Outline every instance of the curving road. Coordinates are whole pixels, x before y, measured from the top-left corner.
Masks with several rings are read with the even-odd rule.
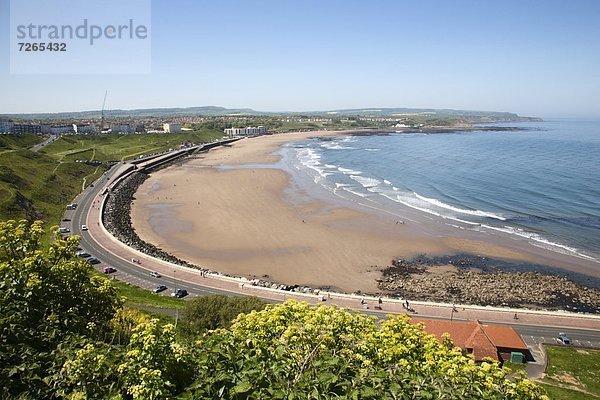
[[[64,217],[71,220],[60,226],[68,226],[72,233],[81,235],[80,247],[100,260],[101,264],[96,264],[96,269],[101,270],[106,266],[114,266],[119,271],[113,274],[116,278],[143,288],[152,289],[158,285],[163,284],[170,288],[162,294],[167,296],[176,288],[185,288],[190,293],[191,297],[199,295],[216,294],[233,295],[237,293],[207,287],[190,282],[178,282],[176,271],[172,276],[159,278],[150,277],[150,271],[137,264],[119,257],[108,251],[92,238],[88,231],[81,231],[81,225],[91,225],[95,223],[87,220],[89,211],[97,197],[104,187],[103,183],[107,181],[106,177],[114,173],[117,166],[109,170],[91,186],[85,189],[77,198],[78,207],[74,210],[67,210]]]
[[[120,164],[108,171],[92,185],[86,188],[75,200],[78,204],[77,210],[67,210],[64,217],[71,220],[63,222],[61,226],[70,228],[71,232],[81,236],[81,247],[102,262],[95,267],[100,270],[107,265],[116,267],[118,271],[113,275],[118,279],[150,290],[160,284],[166,285],[169,289],[161,293],[168,296],[176,287],[186,289],[190,294],[189,298],[200,295],[221,294],[230,296],[253,295],[273,301],[282,301],[286,299],[286,293],[279,293],[255,291],[250,287],[231,283],[216,282],[212,279],[205,280],[206,284],[202,283],[205,278],[176,267],[165,267],[165,262],[161,267],[162,278],[150,277],[151,268],[157,269],[152,259],[142,259],[141,264],[131,262],[131,256],[139,257],[132,249],[129,257],[110,251],[104,243],[94,239],[89,231],[81,231],[81,225],[88,225],[95,233],[102,229],[92,215],[99,215],[98,207],[102,197],[100,193],[112,179],[114,174],[118,172]],[[485,323],[508,325],[514,327],[524,338],[529,345],[536,346],[540,343],[555,343],[555,338],[560,331],[573,339],[575,345],[590,347],[600,347],[600,319],[590,321],[563,313],[556,313],[552,315],[544,315],[521,313],[520,321],[512,321],[513,311],[507,310],[474,308],[463,309],[452,319],[457,320],[478,319]],[[446,319],[450,319],[450,312],[439,305],[428,305],[422,302],[412,302],[418,305],[422,317]],[[390,313],[401,313],[402,309],[395,309],[385,301],[384,311],[360,310],[363,312],[380,317]],[[360,305],[354,300],[343,298],[335,299],[328,301],[342,306],[360,309]],[[287,293],[287,299],[298,295]]]

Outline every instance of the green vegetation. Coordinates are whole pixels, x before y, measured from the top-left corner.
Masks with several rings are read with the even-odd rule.
[[[50,246],[42,247],[40,240],[44,233],[39,222],[32,223],[9,221],[0,225],[0,398],[113,399],[169,399],[173,398],[274,399],[389,399],[410,398],[433,399],[547,399],[540,388],[519,374],[510,381],[509,371],[492,362],[477,364],[448,342],[442,344],[401,315],[379,323],[374,317],[322,305],[316,306],[292,301],[239,315],[230,327],[202,333],[195,341],[177,339],[173,325],[161,322],[133,309],[123,308],[121,300],[108,279],[93,273],[93,268],[73,254],[78,238],[56,239]],[[263,307],[253,300],[225,302],[216,296],[208,302],[194,302],[192,317],[204,314],[197,309],[203,304],[228,304],[231,310],[218,321],[209,323],[225,324],[225,318],[236,313],[235,304],[244,309]]]
[[[31,134],[27,134],[23,135],[0,135],[0,154],[1,154],[7,151],[20,149],[32,147],[34,145],[42,142],[44,138],[37,135]]]
[[[91,271],[91,267],[73,255],[78,239],[69,237],[67,241],[56,240],[48,249],[40,250],[40,240],[44,233],[39,221],[27,227],[24,220],[20,223],[10,221],[6,223],[0,222],[0,319],[0,398],[16,398],[20,395],[36,398],[47,398],[50,389],[45,379],[59,371],[69,344],[84,338],[92,340],[101,340],[112,335],[111,322],[121,305],[115,291],[106,280],[95,276]]]
[[[521,371],[525,372],[527,363],[518,363],[506,362],[505,364],[504,362],[504,367],[510,368],[510,370],[514,373],[518,373]]]
[[[507,372],[494,363],[477,364],[448,343],[442,344],[410,322],[406,315],[391,317],[379,324],[374,317],[326,306],[317,306],[289,301],[280,305],[268,306],[265,310],[239,316],[229,329],[222,329],[206,334],[198,344],[203,353],[199,360],[199,372],[185,398],[269,398],[273,399],[304,398],[383,399],[416,398],[474,399],[544,398],[542,392],[530,381],[518,375],[513,383],[507,377]]]
[[[151,291],[117,280],[111,280],[111,285],[117,290],[119,295],[124,299],[125,305],[133,307],[147,307],[172,310],[181,309],[188,303],[185,300],[153,293]]]
[[[589,400],[595,398],[590,395],[583,392],[576,391],[571,389],[566,389],[559,387],[546,384],[540,383],[540,386],[543,387],[550,399],[555,400]]]
[[[190,142],[197,143],[210,141],[222,137],[222,132],[207,129],[201,131],[172,134],[113,135],[109,134],[86,136],[63,136],[36,153],[27,148],[41,140],[36,135],[1,135],[0,140],[0,220],[17,219],[24,218],[30,221],[41,219],[52,225],[58,224],[65,207],[82,189],[83,185],[89,185],[115,162],[178,147],[181,143]],[[96,160],[99,164],[88,163]]]
[[[165,134],[161,133],[153,134],[106,134],[85,136],[77,135],[63,136],[58,140],[45,147],[42,152],[56,157],[73,156],[78,159],[91,159],[101,161],[120,161],[134,158],[144,155],[166,150],[170,148],[176,148],[183,143],[187,142],[198,143],[210,141],[222,137],[222,132],[204,129],[199,131]],[[94,157],[90,158],[82,153],[94,151]]]
[[[197,338],[201,333],[219,328],[229,328],[233,320],[241,313],[249,313],[255,310],[262,310],[267,305],[264,301],[255,297],[229,297],[221,295],[209,295],[195,298],[187,302],[184,307],[180,316],[180,322],[178,328],[183,335],[189,338]]]
[[[560,346],[547,346],[546,349],[549,359],[548,369],[545,376],[541,381],[552,399],[581,399],[600,398],[600,350],[578,349],[572,347]]]

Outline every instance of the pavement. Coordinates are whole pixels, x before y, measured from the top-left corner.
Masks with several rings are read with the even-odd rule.
[[[215,273],[203,274],[198,270],[179,266],[147,255],[125,245],[112,236],[103,226],[101,219],[104,196],[101,192],[116,179],[117,166],[108,171],[91,186],[86,188],[74,201],[79,204],[76,210],[66,212],[65,217],[72,220],[62,224],[81,237],[81,247],[102,262],[95,267],[100,270],[107,265],[114,266],[118,271],[112,274],[115,278],[150,290],[160,284],[170,287],[160,295],[168,295],[176,288],[185,288],[190,294],[189,298],[207,294],[250,295],[276,302],[294,299],[315,304],[323,303],[353,309],[379,317],[389,314],[416,314],[420,317],[460,320],[479,320],[483,323],[509,325],[521,334],[537,359],[544,356],[538,351],[541,343],[556,343],[554,339],[559,333],[564,333],[571,338],[576,346],[600,348],[600,316],[558,311],[546,311],[425,302],[408,300],[415,313],[407,312],[403,307],[404,299],[398,300],[382,298],[381,310],[374,309],[378,305],[378,298],[332,292],[308,293],[298,293],[253,286],[250,280],[228,277]],[[149,275],[153,271],[159,272],[163,278],[154,278]],[[79,229],[84,224],[90,228],[87,232]],[[458,310],[453,312],[453,305]],[[132,258],[140,261],[132,262]]]

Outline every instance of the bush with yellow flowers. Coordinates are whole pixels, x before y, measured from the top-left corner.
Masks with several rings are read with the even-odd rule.
[[[289,301],[280,305],[268,306],[265,310],[239,316],[229,329],[216,330],[205,335],[196,345],[198,368],[196,380],[186,393],[187,398],[259,399],[545,399],[544,391],[520,375],[512,380],[508,379],[508,372],[493,362],[477,364],[457,348],[439,343],[435,338],[409,322],[406,316],[391,317],[380,323],[373,317],[328,306],[312,306],[308,304]]]

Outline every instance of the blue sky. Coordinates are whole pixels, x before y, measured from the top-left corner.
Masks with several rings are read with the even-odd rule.
[[[374,107],[420,107],[507,111],[541,117],[600,117],[600,1],[490,1],[350,1],[328,0],[312,1],[260,0],[230,1],[152,0],[152,61],[150,74],[44,75],[10,75],[9,47],[10,0],[0,1],[0,91],[0,113],[77,111],[100,108],[104,92],[108,90],[107,108],[177,107],[211,105],[273,111]]]

